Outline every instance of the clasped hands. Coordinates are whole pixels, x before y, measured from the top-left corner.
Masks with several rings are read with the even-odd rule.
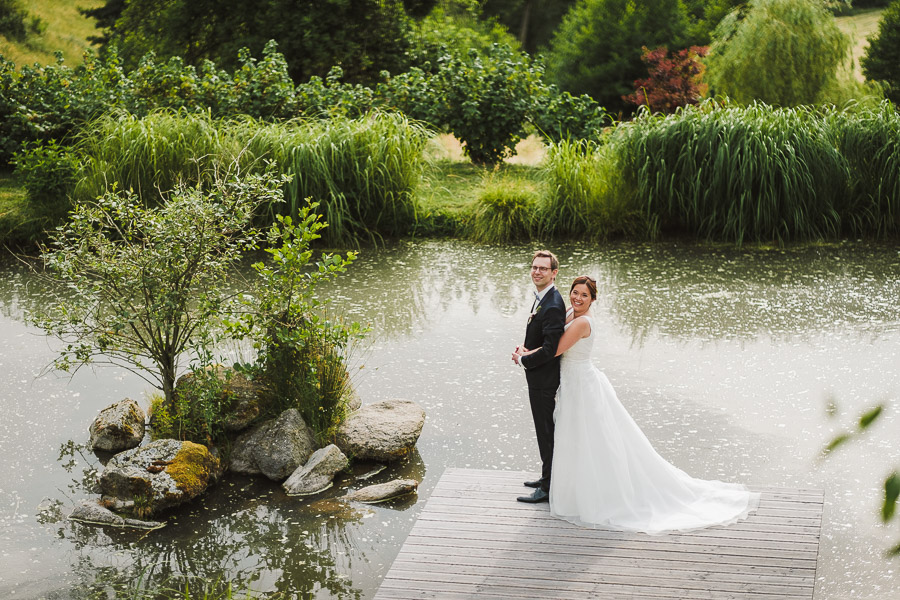
[[[511,356],[511,360],[512,360],[514,364],[520,364],[519,359],[530,352],[528,349],[520,345],[516,347]]]

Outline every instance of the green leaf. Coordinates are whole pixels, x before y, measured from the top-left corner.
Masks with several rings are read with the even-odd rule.
[[[887,557],[890,558],[898,556],[900,556],[900,543],[899,543],[887,551]]]
[[[841,434],[832,439],[830,443],[826,447],[824,450],[824,454],[829,454],[839,446],[845,443],[851,439],[853,435],[844,433],[846,434]]]
[[[861,416],[859,422],[859,426],[861,430],[868,428],[873,422],[879,418],[882,413],[884,408],[883,405],[879,405],[874,408],[868,411]]]
[[[898,499],[900,496],[900,474],[895,471],[886,479],[884,484],[885,492],[885,497],[882,509],[882,521],[887,522],[892,519],[895,513]]]

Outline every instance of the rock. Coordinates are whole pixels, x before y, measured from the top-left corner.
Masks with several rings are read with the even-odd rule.
[[[347,414],[352,413],[360,409],[362,405],[362,402],[360,397],[352,385],[348,385],[347,390],[344,395],[347,408]]]
[[[308,460],[316,448],[315,437],[311,429],[306,425],[297,409],[288,409],[275,419],[260,424],[237,439],[232,451],[231,470],[239,473],[250,474],[262,473],[272,480],[283,481]]]
[[[289,495],[307,495],[316,493],[330,487],[334,476],[349,465],[349,460],[336,445],[332,444],[315,452],[303,467],[297,468],[282,486]]]
[[[232,433],[243,431],[257,418],[264,407],[264,390],[261,384],[250,380],[242,373],[233,369],[220,366],[210,368],[215,370],[215,374],[218,379],[218,384],[222,386],[220,401],[226,407],[225,430]],[[192,389],[197,383],[197,376],[193,373],[188,373],[177,379],[175,391],[190,398],[193,393]]]
[[[141,442],[145,434],[145,413],[135,400],[125,399],[103,409],[89,427],[91,448],[112,452],[117,452],[137,447]]]
[[[369,486],[346,494],[343,498],[344,500],[368,503],[376,503],[385,501],[417,491],[418,482],[411,479],[399,479],[385,483]]]
[[[417,403],[407,400],[393,399],[367,405],[349,416],[341,425],[337,434],[337,444],[342,451],[353,459],[383,461],[392,461],[403,457],[415,446],[424,424],[425,412]]]
[[[152,442],[148,445],[123,452],[113,457],[106,466],[100,477],[100,492],[112,502],[116,499],[127,502],[134,502],[132,511],[136,516],[143,517],[189,501],[203,493],[213,480],[219,469],[219,462],[205,446],[186,441],[166,439]]]
[[[75,509],[68,517],[71,520],[85,523],[118,527],[127,527],[143,529],[157,529],[165,526],[165,523],[154,521],[146,521],[121,517],[110,510],[93,501],[87,500],[82,500],[80,504]]]

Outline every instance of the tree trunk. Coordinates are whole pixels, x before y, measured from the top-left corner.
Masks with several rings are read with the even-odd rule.
[[[530,15],[532,4],[534,0],[526,0],[524,5],[520,27],[519,38],[520,43],[524,50],[528,48],[527,44]]]

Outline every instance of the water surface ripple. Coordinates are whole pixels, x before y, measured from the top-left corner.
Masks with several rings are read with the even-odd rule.
[[[454,241],[425,241],[366,251],[343,278],[319,290],[346,317],[373,325],[369,342],[353,352],[354,380],[365,403],[398,396],[419,401],[429,414],[416,454],[375,474],[364,464],[322,496],[301,499],[285,496],[276,483],[228,476],[206,499],[170,515],[168,527],[150,534],[85,527],[63,519],[78,500],[89,495],[84,484],[103,464],[84,448],[89,423],[101,408],[128,395],[146,403],[146,384],[132,374],[112,369],[80,372],[73,377],[37,376],[53,357],[52,343],[24,322],[23,313],[51,300],[53,293],[14,262],[0,266],[0,366],[3,376],[0,410],[0,598],[89,598],[137,579],[160,581],[179,572],[232,583],[238,588],[301,598],[371,598],[442,472],[447,466],[536,471],[538,464],[523,374],[509,362],[509,351],[521,340],[530,306],[528,268],[531,246],[485,247]],[[826,500],[816,590],[816,600],[893,599],[900,584],[897,563],[882,558],[883,551],[900,540],[900,524],[882,528],[877,520],[883,478],[900,464],[897,430],[900,399],[900,251],[894,246],[847,244],[767,250],[668,244],[559,245],[561,288],[579,274],[597,278],[601,296],[593,311],[599,335],[593,359],[607,374],[625,405],[663,456],[694,475],[772,486],[825,488]],[[418,499],[348,510],[328,499],[349,489],[399,476],[421,479]],[[829,438],[853,427],[860,412],[884,401],[887,415],[868,433],[823,461],[816,460]],[[838,408],[834,417],[825,413],[830,401]]]

